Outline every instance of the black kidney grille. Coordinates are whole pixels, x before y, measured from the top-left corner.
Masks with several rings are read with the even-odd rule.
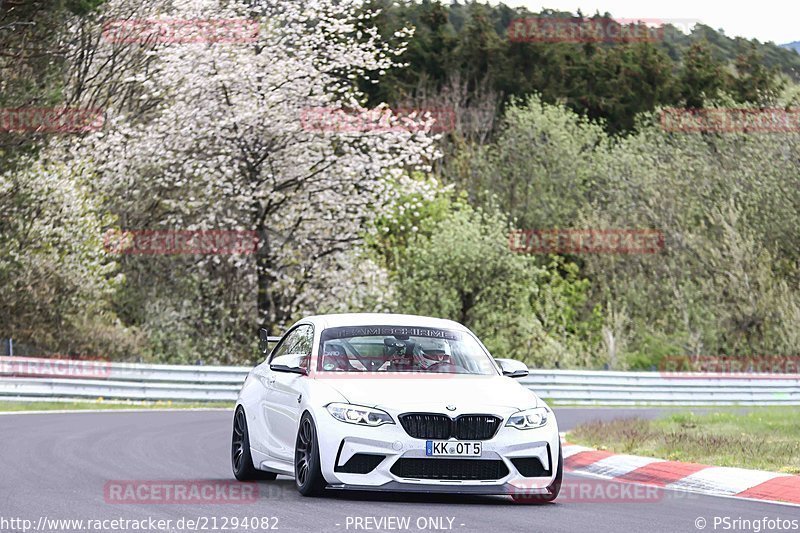
[[[421,413],[419,414],[404,414],[399,417],[404,430],[413,438],[426,439],[439,439],[444,440],[452,437],[462,440],[487,440],[493,438],[503,419],[490,415],[461,415],[454,420],[443,414],[435,414]]]
[[[494,436],[502,420],[497,417],[489,415],[462,415],[456,419],[455,430],[455,438],[462,440],[483,440],[490,439]]]
[[[496,480],[505,477],[510,472],[502,460],[458,459],[436,458],[401,458],[393,464],[390,470],[394,475],[403,478],[445,480]]]
[[[406,414],[399,417],[404,430],[411,436],[415,438],[426,439],[449,439],[452,429],[452,420],[448,417],[444,415],[430,414]]]

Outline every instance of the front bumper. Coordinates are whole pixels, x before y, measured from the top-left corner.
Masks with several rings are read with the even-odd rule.
[[[328,484],[326,488],[337,490],[364,491],[377,492],[408,493],[451,494],[476,495],[505,495],[512,496],[549,495],[550,491],[546,487],[538,488],[530,488],[522,487],[508,483],[501,485],[486,485],[482,486],[449,484],[434,485],[392,481],[379,486],[363,485]]]
[[[556,422],[552,416],[544,427],[524,431],[502,425],[492,439],[482,441],[482,456],[478,459],[451,459],[475,461],[481,460],[502,461],[508,473],[499,478],[482,480],[424,479],[399,476],[392,472],[392,467],[401,459],[437,460],[426,455],[426,440],[414,438],[408,435],[399,423],[372,427],[359,426],[338,421],[325,412],[316,417],[320,447],[320,456],[322,473],[330,488],[377,491],[478,494],[547,494],[547,488],[555,479],[559,448],[559,436]],[[341,468],[356,454],[381,455],[385,458],[369,473],[361,474],[341,472]],[[538,458],[547,474],[539,477],[525,477],[511,461],[519,458]]]

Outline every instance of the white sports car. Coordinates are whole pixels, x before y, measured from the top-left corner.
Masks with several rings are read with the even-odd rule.
[[[470,330],[454,321],[426,317],[386,314],[340,314],[308,317],[291,326],[265,360],[250,372],[238,397],[233,423],[232,458],[233,473],[238,480],[273,479],[279,474],[293,476],[301,495],[316,495],[326,488],[386,491],[437,492],[472,494],[506,494],[534,501],[551,501],[558,495],[564,467],[555,415],[540,398],[513,379],[529,373],[523,362],[494,358]],[[266,353],[266,331],[261,331],[262,350]]]

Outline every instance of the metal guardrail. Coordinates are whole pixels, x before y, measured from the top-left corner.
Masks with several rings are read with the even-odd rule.
[[[158,365],[41,359],[17,357],[0,357],[0,399],[76,399],[214,401],[234,401],[251,367],[225,367],[174,365]],[[800,405],[800,375],[739,374],[727,376],[681,373],[546,370],[533,369],[520,382],[543,398],[556,403],[593,405]]]
[[[624,372],[602,371],[538,370],[531,370],[529,375],[519,381],[534,391],[541,397],[560,403],[588,405],[597,404],[612,405],[800,405],[800,375],[746,374],[720,375],[716,374],[667,372]]]

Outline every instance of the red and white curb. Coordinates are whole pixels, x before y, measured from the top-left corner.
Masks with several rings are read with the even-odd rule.
[[[617,481],[656,486],[676,490],[710,495],[742,498],[800,505],[800,476],[739,468],[713,466],[622,454],[618,454],[567,443],[561,436],[565,471],[588,474]]]

